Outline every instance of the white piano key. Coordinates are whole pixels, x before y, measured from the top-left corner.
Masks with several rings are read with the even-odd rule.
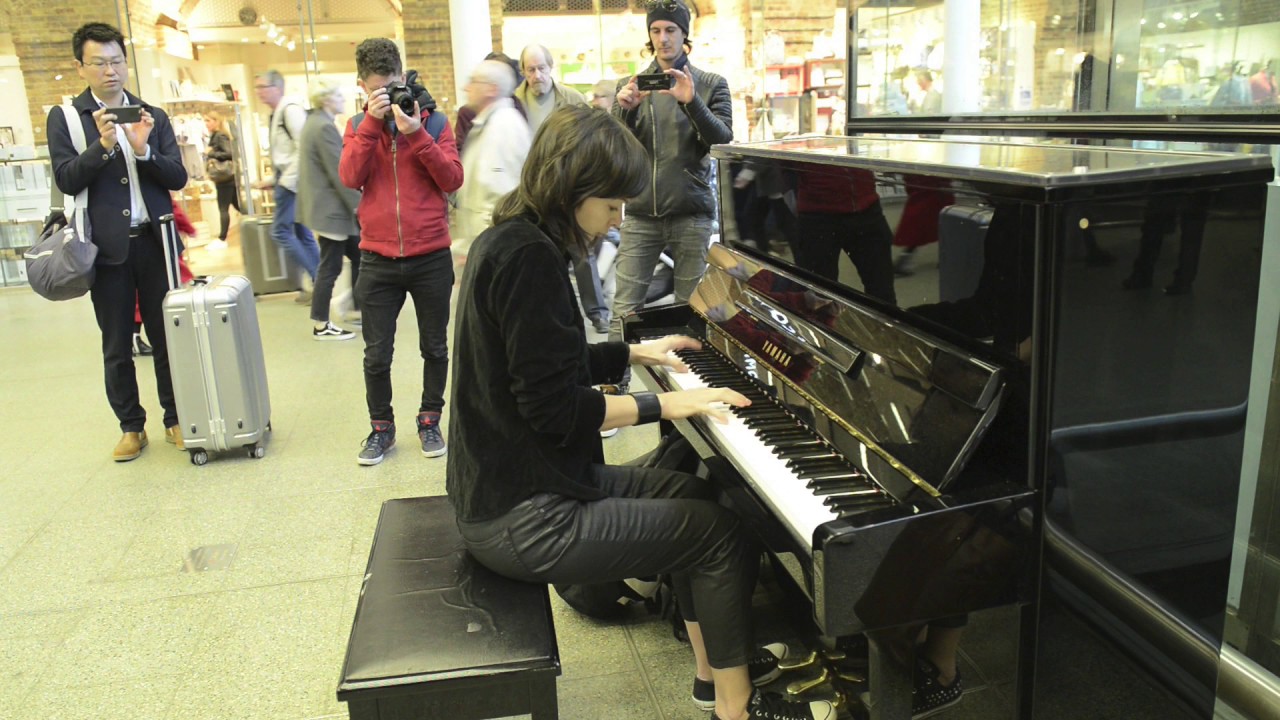
[[[764,442],[735,414],[731,414],[729,422],[725,424],[699,419],[694,420],[717,441],[725,456],[803,546],[812,548],[814,530],[821,524],[837,519],[837,515],[823,503],[823,498],[812,493],[801,478],[773,453],[773,447]],[[676,391],[708,387],[707,383],[694,372],[678,373],[664,368],[659,371]]]

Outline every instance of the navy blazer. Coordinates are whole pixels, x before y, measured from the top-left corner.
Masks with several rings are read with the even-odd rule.
[[[64,195],[71,197],[88,187],[91,236],[99,251],[96,263],[107,265],[123,264],[128,258],[131,203],[125,152],[133,152],[119,129],[119,143],[114,156],[103,149],[97,127],[92,115],[99,109],[90,89],[86,88],[71,104],[79,113],[88,147],[83,154],[76,151],[67,128],[63,111],[55,106],[47,117],[47,135],[55,182]],[[143,198],[154,230],[153,237],[160,238],[159,218],[174,212],[170,192],[182,190],[188,179],[172,127],[165,112],[144,102],[126,91],[130,104],[140,105],[153,116],[154,126],[148,139],[152,159],[137,162],[137,172]]]

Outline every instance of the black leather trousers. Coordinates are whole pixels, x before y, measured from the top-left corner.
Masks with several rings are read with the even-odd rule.
[[[715,502],[714,488],[705,480],[685,473],[653,468],[598,465],[593,468],[594,481],[611,497],[589,503],[549,493],[534,495],[495,520],[459,523],[460,533],[474,557],[492,570],[517,580],[558,584],[594,583],[670,573],[684,619],[699,622],[712,668],[728,668],[747,664],[755,648],[750,628],[751,597],[758,570],[758,553],[735,513]]]

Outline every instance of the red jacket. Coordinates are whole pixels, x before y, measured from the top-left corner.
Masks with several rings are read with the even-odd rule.
[[[450,247],[446,194],[457,190],[462,185],[463,171],[452,133],[446,122],[436,142],[424,128],[408,135],[397,134],[394,141],[385,123],[368,116],[356,130],[348,120],[339,167],[339,176],[344,185],[363,191],[356,211],[360,222],[361,249],[394,258],[423,255]],[[429,111],[422,114],[424,124]]]

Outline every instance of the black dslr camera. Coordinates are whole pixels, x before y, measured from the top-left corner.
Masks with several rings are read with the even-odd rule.
[[[392,104],[398,106],[407,115],[411,116],[414,114],[415,98],[415,92],[410,86],[402,82],[393,82],[387,84],[385,88],[389,99]]]

